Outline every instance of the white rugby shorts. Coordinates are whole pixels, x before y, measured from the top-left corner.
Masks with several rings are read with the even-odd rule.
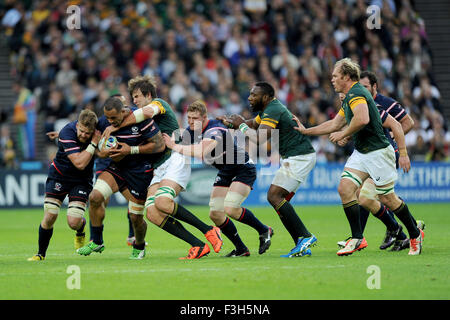
[[[162,164],[157,168],[153,172],[154,176],[149,186],[159,183],[163,180],[170,180],[175,182],[182,187],[183,191],[185,189],[189,181],[191,173],[191,166],[189,161],[187,161],[186,157],[181,154],[177,152],[172,152],[171,156]]]
[[[295,192],[299,188],[300,184],[306,180],[308,175],[314,167],[316,163],[316,152],[308,154],[295,156],[280,160],[280,169],[276,173],[274,178],[272,184],[280,187],[290,192]]]
[[[348,159],[345,165],[346,168],[352,168],[369,174],[376,186],[382,186],[396,181],[398,177],[396,166],[396,161],[395,152],[392,146],[390,145],[385,148],[373,151],[365,154],[359,152],[355,149],[352,154]]]

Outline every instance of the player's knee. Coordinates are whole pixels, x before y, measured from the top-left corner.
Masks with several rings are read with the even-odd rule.
[[[268,192],[267,197],[268,202],[274,207],[278,206],[278,205],[284,198],[280,195],[274,192]]]
[[[228,216],[234,219],[239,219],[239,218],[241,214],[242,209],[240,208],[229,207],[225,207],[224,210],[227,216]]]
[[[158,189],[155,194],[155,205],[157,209],[167,214],[171,214],[173,210],[173,200],[177,195],[175,190],[171,187],[167,186],[163,186]]]
[[[211,210],[209,214],[210,219],[217,225],[220,225],[223,220],[225,215],[224,211],[215,211]]]
[[[167,214],[171,214],[173,210],[174,206],[174,202],[173,199],[167,197],[161,196],[156,198],[155,199],[155,205],[157,209]]]
[[[67,219],[68,226],[73,230],[79,230],[81,228],[82,224],[82,218],[80,217],[77,218],[72,216],[68,216]]]
[[[44,216],[43,220],[41,224],[45,229],[49,229],[53,226],[57,219],[58,215],[49,213],[45,213]]]
[[[94,189],[90,194],[89,197],[89,201],[91,206],[97,207],[101,206],[105,201],[105,199],[101,193],[97,190]]]
[[[338,187],[338,192],[340,196],[341,199],[345,201],[346,199],[350,199],[351,198],[356,197],[356,191],[354,187],[353,189],[353,186],[341,180]]]

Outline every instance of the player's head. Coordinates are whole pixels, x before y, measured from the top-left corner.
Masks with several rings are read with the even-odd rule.
[[[376,96],[378,85],[377,81],[377,77],[374,72],[367,71],[363,71],[360,76],[360,81],[359,79],[360,84],[364,86],[371,94],[374,98]]]
[[[126,111],[123,104],[121,99],[118,97],[109,97],[105,102],[103,107],[103,111],[106,118],[111,125],[115,127],[119,127],[121,123],[122,123],[125,116]]]
[[[207,109],[205,104],[203,101],[197,100],[190,104],[187,109],[187,117],[188,123],[191,129],[192,130],[197,131],[201,131],[208,121],[207,113]]]
[[[130,94],[132,98],[133,103],[139,108],[141,108],[150,103],[152,99],[157,98],[157,91],[156,93],[157,88],[155,79],[149,76],[138,76],[128,81],[128,89]]]
[[[275,96],[275,91],[272,85],[267,82],[256,82],[250,91],[250,94],[248,98],[249,103],[252,111],[256,112],[260,111],[264,109],[266,105],[272,101]]]
[[[116,94],[111,95],[111,97],[115,97],[119,98],[122,102],[125,107],[127,104],[127,102],[125,96],[121,95],[123,94],[118,93]]]
[[[88,142],[91,138],[94,132],[98,122],[98,119],[95,113],[91,110],[85,109],[80,112],[76,126],[77,130],[77,137],[80,142],[84,143]]]
[[[351,86],[354,82],[358,82],[360,78],[360,69],[359,65],[355,62],[348,58],[344,58],[336,62],[332,74],[332,80],[331,80],[336,92],[341,92],[346,93]]]

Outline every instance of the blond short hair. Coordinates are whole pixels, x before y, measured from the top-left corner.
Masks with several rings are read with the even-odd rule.
[[[200,100],[196,100],[188,106],[187,111],[188,112],[198,112],[203,116],[207,114],[207,108],[204,102]]]
[[[91,130],[93,130],[96,128],[98,121],[97,115],[91,110],[87,109],[85,109],[81,111],[78,118],[78,122],[85,127]]]
[[[354,81],[359,81],[360,79],[360,68],[359,64],[353,61],[349,58],[344,58],[336,62],[335,67],[340,67],[340,72],[342,76],[344,76],[348,75],[351,80]]]

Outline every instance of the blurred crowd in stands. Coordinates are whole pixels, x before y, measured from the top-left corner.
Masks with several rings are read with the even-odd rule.
[[[371,70],[378,75],[380,93],[398,100],[415,120],[415,128],[405,137],[412,161],[448,161],[450,136],[442,110],[441,96],[432,74],[432,53],[427,41],[426,24],[414,10],[409,0],[366,1],[360,0],[203,0],[141,1],[137,0],[55,1],[45,0],[11,1],[5,0],[1,9],[1,28],[10,51],[10,71],[18,101],[2,116],[1,145],[2,164],[11,163],[12,144],[7,125],[23,125],[21,137],[33,140],[29,117],[42,119],[46,124],[34,134],[44,136],[46,132],[60,129],[83,109],[88,108],[100,114],[103,102],[112,94],[122,93],[131,105],[126,81],[138,75],[151,75],[157,79],[159,96],[169,102],[178,115],[181,126],[186,126],[184,117],[187,105],[197,99],[205,100],[211,117],[238,112],[248,118],[252,116],[247,101],[249,90],[253,83],[259,80],[269,81],[276,89],[276,96],[309,127],[334,117],[340,106],[338,97],[331,86],[330,77],[334,62],[346,56],[358,61],[362,70]],[[343,161],[351,150],[351,146],[340,148],[329,142],[326,136],[313,138],[319,161]],[[380,5],[382,20],[381,29],[367,29],[367,5]],[[68,5],[76,5],[79,10],[80,29],[68,29],[67,20],[75,11],[68,11]],[[35,157],[36,149],[26,145],[27,150],[15,149],[23,159]],[[12,114],[11,121],[4,121],[8,114]],[[54,145],[47,141],[45,147]]]

